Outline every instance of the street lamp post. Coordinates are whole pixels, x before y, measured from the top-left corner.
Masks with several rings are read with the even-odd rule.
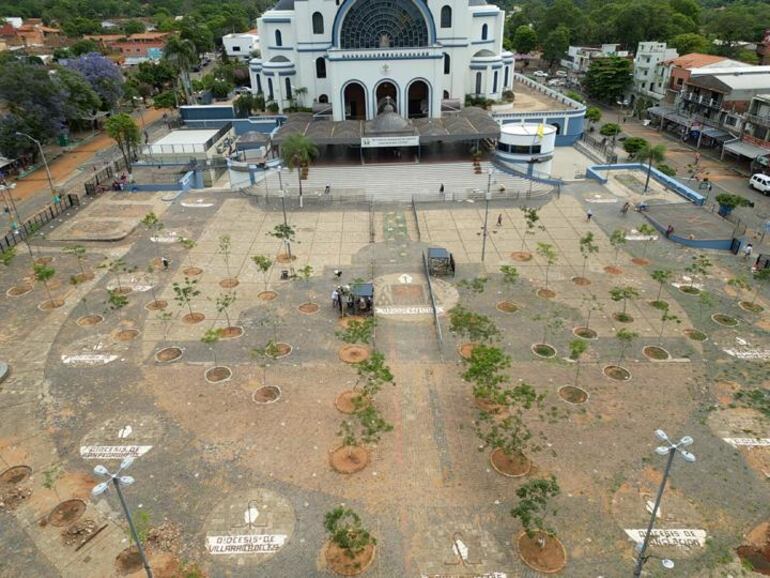
[[[35,257],[30,245],[22,228],[22,222],[12,195],[12,191],[16,186],[15,182],[9,185],[0,184],[0,192],[7,194],[7,206],[9,206],[13,212],[17,226],[15,233],[18,234],[26,246],[31,257]]]
[[[689,447],[693,442],[693,438],[689,436],[682,437],[679,442],[673,443],[663,430],[659,429],[655,432],[657,438],[665,444],[657,447],[654,451],[659,455],[668,457],[662,480],[658,491],[644,540],[639,550],[633,577],[639,578],[644,564],[650,556],[644,556],[650,541],[654,524],[673,461],[675,455],[679,453],[684,460],[689,463],[694,463],[696,459],[694,454],[681,448]]]
[[[493,168],[488,170],[488,180],[487,189],[485,195],[485,215],[483,229],[483,236],[481,260],[483,263],[485,259],[486,244],[488,235],[488,226],[489,204],[491,196],[491,183],[494,172]]]
[[[134,458],[129,457],[123,459],[118,470],[114,474],[109,472],[105,466],[97,465],[94,469],[94,473],[100,476],[108,478],[108,480],[99,484],[92,489],[92,496],[96,497],[104,493],[109,489],[110,483],[114,486],[118,496],[124,513],[127,520],[132,537],[136,545],[146,573],[147,578],[153,578],[153,574],[130,514],[121,490],[121,486],[128,486],[134,483],[134,477],[128,476],[120,475],[122,471],[128,468],[132,465]]]
[[[59,202],[55,189],[52,177],[49,168],[46,157],[41,144],[40,141],[25,133],[16,131],[15,135],[17,136],[24,137],[35,143],[39,151],[44,164],[51,194],[55,202]]]

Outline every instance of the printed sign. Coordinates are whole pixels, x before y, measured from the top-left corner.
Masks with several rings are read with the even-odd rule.
[[[491,573],[475,574],[454,574],[456,573],[448,574],[421,574],[420,578],[507,578],[507,574],[503,572],[489,572]]]
[[[389,137],[369,137],[361,138],[361,147],[364,148],[391,147],[414,146],[419,146],[419,136],[391,136]]]
[[[274,535],[266,534],[247,534],[245,535],[207,536],[207,548],[210,553],[215,555],[240,554],[258,554],[275,552],[284,546],[287,536],[283,534]]]
[[[707,535],[705,530],[697,529],[654,529],[649,544],[653,546],[672,546],[682,548],[704,547]],[[633,542],[639,543],[643,543],[647,532],[647,529],[624,529]]]
[[[723,438],[724,441],[729,444],[736,448],[741,446],[746,447],[770,447],[770,439],[764,438],[765,439],[757,438]]]
[[[127,457],[137,458],[147,453],[153,446],[151,445],[146,445],[102,446],[95,445],[91,446],[80,446],[80,454],[83,459],[123,459]]]
[[[63,363],[69,365],[105,365],[113,361],[119,357],[117,355],[101,354],[82,354],[78,355],[62,355],[61,358]]]
[[[427,315],[432,314],[432,308],[429,306],[380,306],[375,308],[376,313],[384,315]],[[437,306],[437,313],[439,314],[443,313],[443,308]]]

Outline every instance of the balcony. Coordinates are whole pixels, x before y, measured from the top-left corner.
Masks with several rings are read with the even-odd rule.
[[[747,114],[746,117],[747,121],[755,125],[766,127],[770,127],[770,116],[762,115],[763,116],[752,114]]]

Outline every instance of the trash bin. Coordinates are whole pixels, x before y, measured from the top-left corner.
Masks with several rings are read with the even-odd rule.
[[[58,144],[63,147],[69,145],[69,137],[68,133],[60,133],[58,136]]]
[[[288,280],[289,278],[289,271],[287,270],[281,270],[280,277],[281,280]]]

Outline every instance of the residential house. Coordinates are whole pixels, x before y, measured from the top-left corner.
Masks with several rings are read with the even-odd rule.
[[[146,32],[129,35],[120,34],[92,35],[85,37],[101,44],[107,51],[120,54],[123,63],[127,65],[135,65],[141,62],[159,60],[162,56],[169,33],[155,32]]]
[[[585,74],[588,70],[592,59],[613,56],[628,57],[630,52],[618,50],[619,44],[603,44],[598,47],[591,47],[569,46],[566,57],[560,61],[561,66],[569,70],[578,74]]]
[[[40,19],[29,19],[19,23],[19,18],[7,18],[0,28],[0,40],[4,41],[9,47],[58,47],[66,45],[66,39],[59,29],[44,25]]]
[[[260,50],[259,37],[256,30],[252,30],[244,33],[234,33],[223,36],[222,41],[226,55],[231,58],[237,58],[247,63],[252,57],[252,52]]]
[[[667,90],[666,101],[670,103],[674,102],[678,93],[689,79],[693,69],[726,68],[730,67],[741,68],[747,66],[745,63],[729,59],[723,56],[698,53],[692,53],[669,60],[662,61],[659,66],[664,69],[658,75],[669,80],[666,83]]]
[[[633,79],[634,91],[640,96],[644,96],[660,102],[665,96],[667,88],[669,67],[661,66],[662,62],[673,60],[679,56],[675,48],[668,48],[665,42],[639,42],[634,61],[634,68]]]
[[[745,115],[744,130],[742,137],[742,141],[760,148],[764,150],[764,155],[770,155],[770,91],[769,93],[758,95],[752,98],[747,114]]]

